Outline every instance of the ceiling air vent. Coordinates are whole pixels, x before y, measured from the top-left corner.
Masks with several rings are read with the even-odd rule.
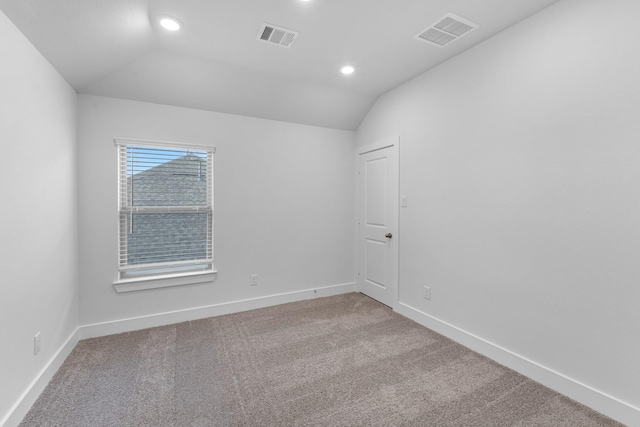
[[[415,38],[439,47],[442,47],[467,34],[471,31],[479,27],[479,26],[463,18],[451,13],[449,13],[432,25],[418,34]]]
[[[292,45],[299,35],[299,33],[269,24],[263,23],[258,34],[257,39],[263,41],[274,44],[284,47],[288,48]]]

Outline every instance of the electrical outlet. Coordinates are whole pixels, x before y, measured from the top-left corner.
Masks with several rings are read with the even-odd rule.
[[[250,275],[250,286],[257,286],[258,284],[258,275],[256,274],[252,274],[254,275]]]
[[[40,352],[41,346],[41,339],[40,341],[41,334],[39,331],[34,337],[34,355],[36,355]]]
[[[431,288],[427,286],[424,286],[424,290],[423,297],[428,300],[431,300]]]

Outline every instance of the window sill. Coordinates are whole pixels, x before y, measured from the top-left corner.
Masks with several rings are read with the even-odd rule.
[[[164,288],[213,282],[217,274],[217,271],[201,271],[197,272],[161,275],[157,276],[125,279],[115,281],[113,285],[117,293],[122,293]]]

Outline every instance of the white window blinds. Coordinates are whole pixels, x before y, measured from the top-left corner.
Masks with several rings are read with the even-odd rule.
[[[119,265],[120,279],[161,274],[213,270],[213,148],[199,148],[172,146],[168,143],[134,144],[129,141],[115,140],[118,148]]]

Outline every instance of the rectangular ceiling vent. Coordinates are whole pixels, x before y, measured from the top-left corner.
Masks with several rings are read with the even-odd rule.
[[[297,32],[279,27],[269,24],[263,23],[258,34],[257,39],[258,40],[288,48],[290,48],[299,35]]]
[[[457,39],[467,34],[480,26],[452,13],[449,13],[432,25],[418,34],[415,38],[425,42],[439,47],[443,47]]]

